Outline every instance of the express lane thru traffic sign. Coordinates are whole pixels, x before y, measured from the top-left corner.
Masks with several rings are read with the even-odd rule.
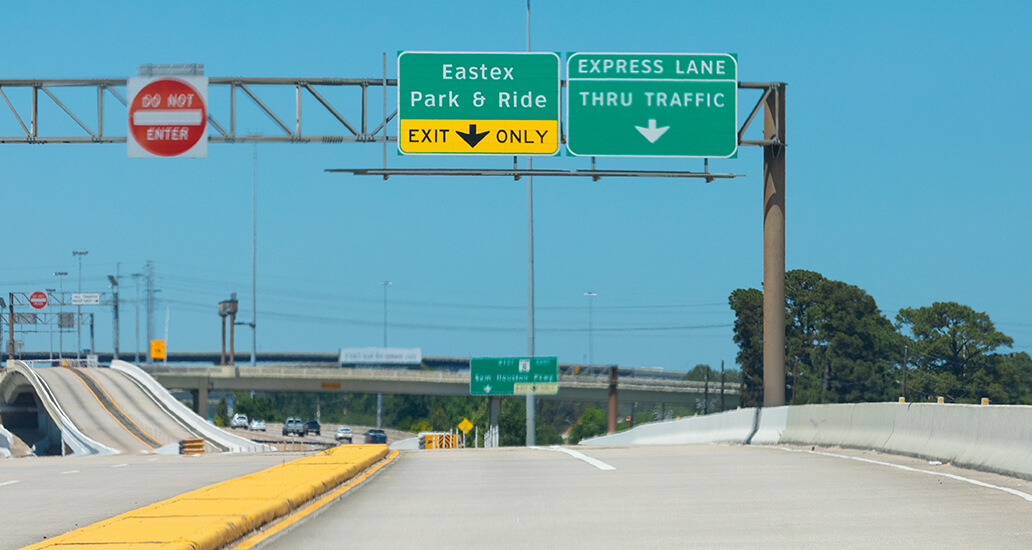
[[[731,54],[572,53],[567,55],[567,148],[571,154],[582,156],[705,157],[722,158],[734,156],[737,151],[737,58]]]

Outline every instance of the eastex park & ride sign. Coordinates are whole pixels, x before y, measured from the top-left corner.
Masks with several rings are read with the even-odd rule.
[[[554,53],[401,52],[398,57],[398,92],[399,148],[402,153],[453,154],[551,155],[558,153],[560,138],[560,58]]]

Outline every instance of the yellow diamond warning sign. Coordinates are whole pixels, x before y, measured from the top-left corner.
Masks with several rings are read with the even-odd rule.
[[[413,120],[401,120],[399,142],[401,151],[407,153],[441,153],[504,154],[508,155],[525,154],[553,154],[558,150],[559,144],[558,120]]]

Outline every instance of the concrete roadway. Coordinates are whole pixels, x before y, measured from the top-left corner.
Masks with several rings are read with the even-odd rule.
[[[84,434],[102,444],[128,454],[138,454],[153,451],[153,447],[132,434],[107,411],[90,389],[75,373],[66,368],[40,368],[35,371],[49,386],[60,406]],[[177,442],[181,439],[194,437],[166,413],[137,386],[120,373],[104,369],[81,369],[84,373],[93,377],[122,412],[136,423],[139,428],[164,445]]]
[[[364,484],[267,543],[264,548],[338,548],[342,539],[370,547],[466,548],[842,548],[1022,548],[1032,539],[1032,484],[1023,480],[964,470],[913,459],[842,450],[829,451],[834,455],[764,447],[685,445],[571,449],[616,469],[605,470],[561,451],[518,448],[403,452],[401,457]],[[257,455],[51,457],[0,462],[0,550],[14,549],[196,488],[259,470],[301,456],[285,452]],[[1017,492],[1011,493],[954,479],[955,474]],[[855,460],[878,460],[920,471]]]
[[[616,469],[606,471],[560,451],[519,449],[408,452],[365,484],[261,547],[266,549],[335,548],[345,539],[369,547],[438,549],[469,548],[757,548],[1027,548],[1032,537],[1032,502],[1020,496],[949,478],[944,474],[956,474],[1030,493],[1029,482],[904,458],[835,450],[840,457],[774,448],[700,445],[688,446],[574,449]],[[875,459],[929,471],[934,475],[854,460],[849,456]]]
[[[82,457],[48,457],[0,460],[0,550],[13,550],[192,490],[251,473],[297,458],[302,454],[272,453],[244,455],[237,454],[185,456],[175,455],[117,455]]]

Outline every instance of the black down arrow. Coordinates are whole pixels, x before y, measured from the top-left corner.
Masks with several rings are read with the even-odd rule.
[[[490,132],[486,131],[477,134],[476,128],[476,124],[469,124],[469,133],[464,133],[460,131],[455,131],[471,148],[475,148],[478,143]]]

